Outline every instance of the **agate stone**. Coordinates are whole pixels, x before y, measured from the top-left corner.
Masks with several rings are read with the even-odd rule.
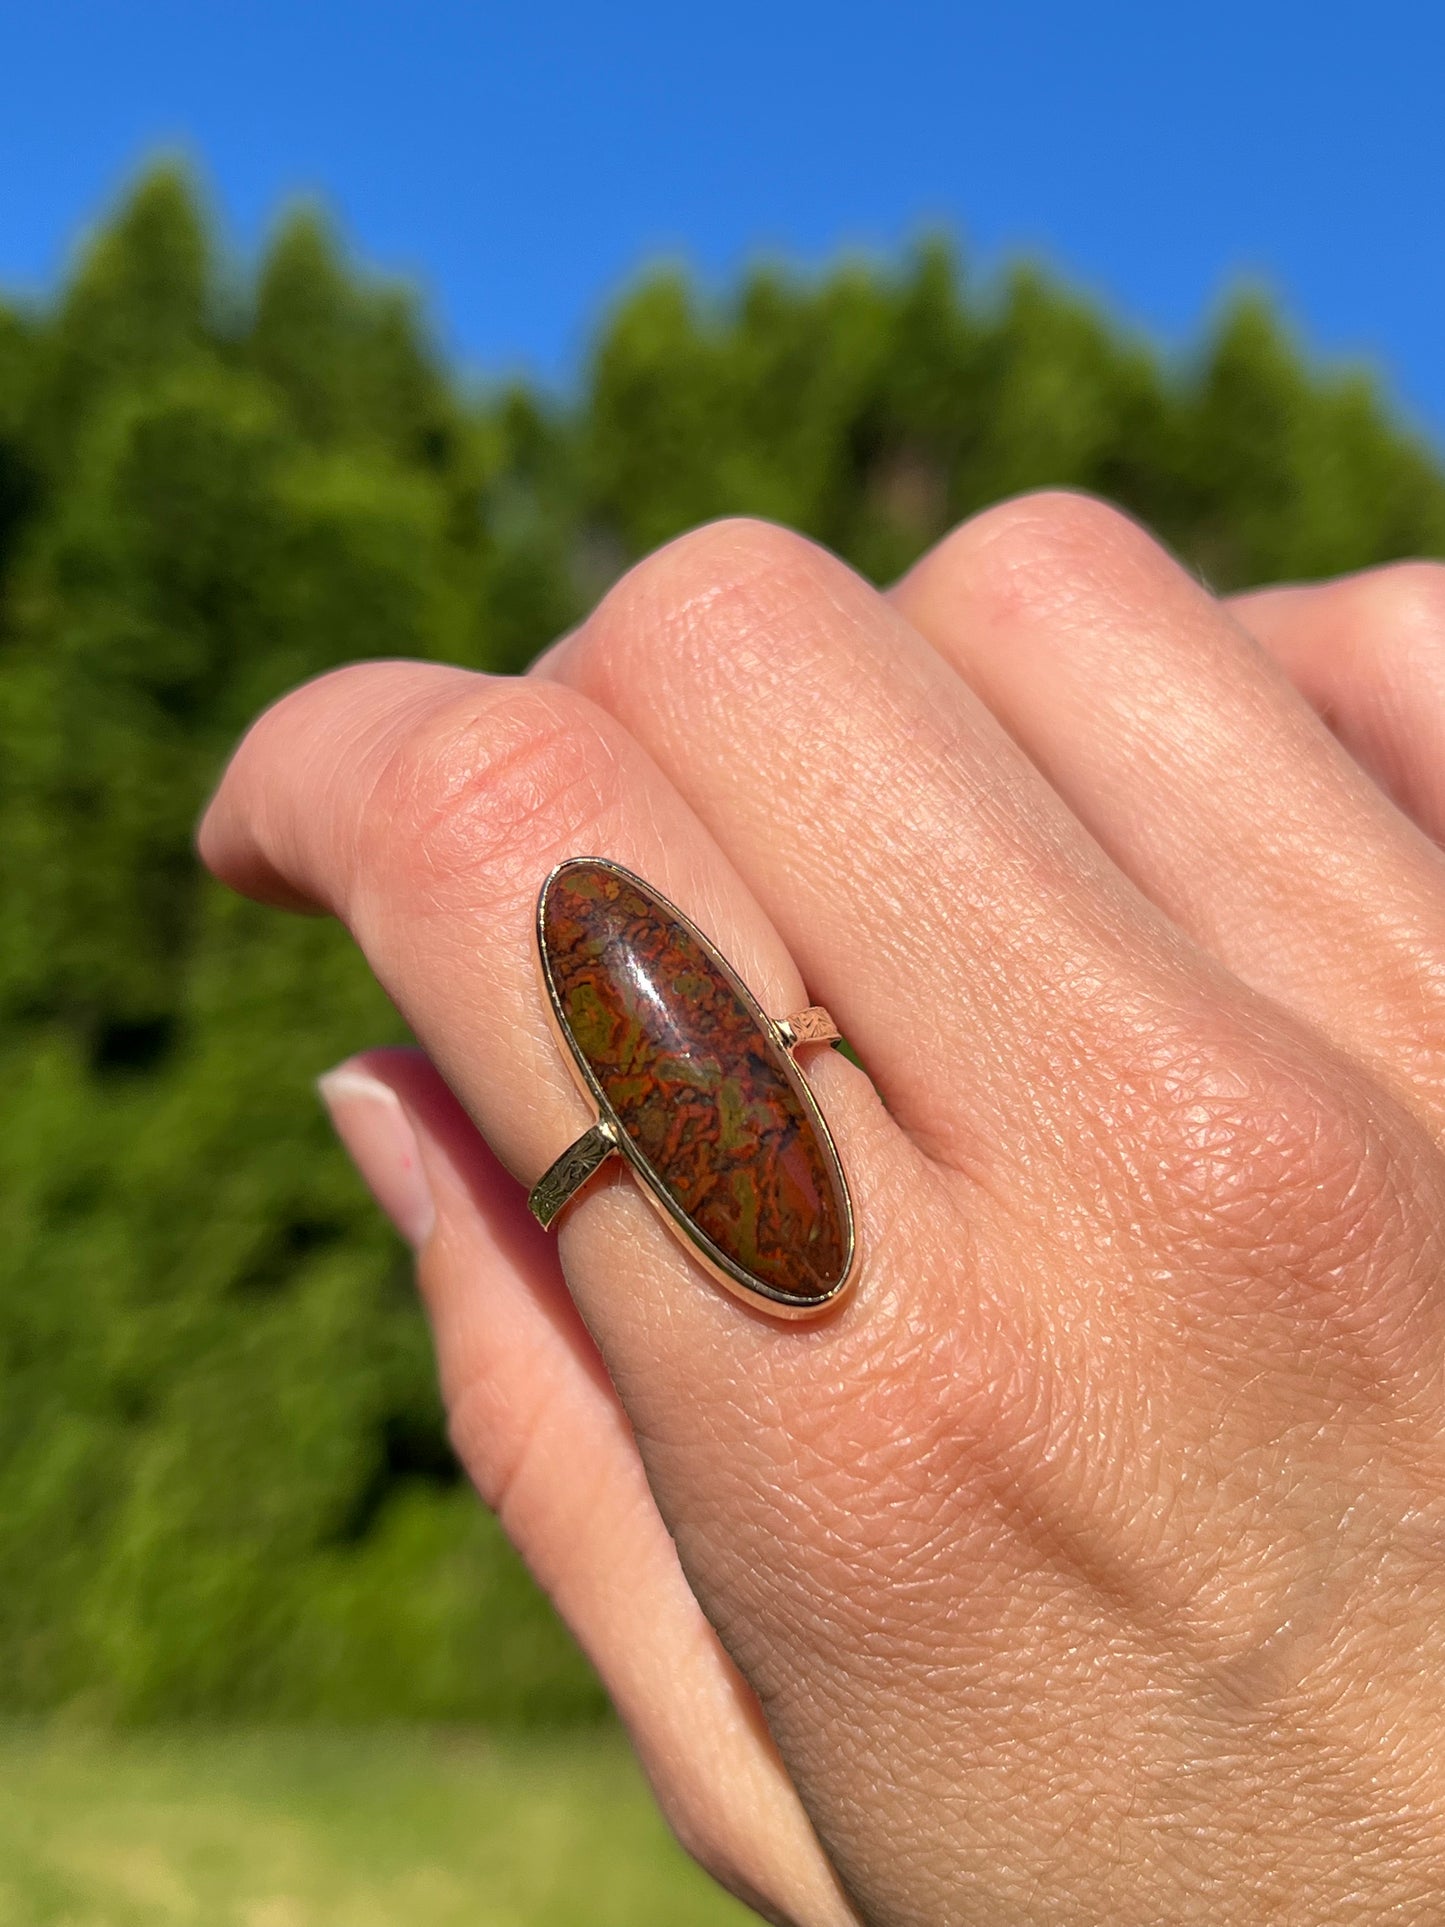
[[[626,870],[600,860],[578,858],[554,871],[539,906],[539,940],[553,1006],[585,1080],[626,1137],[634,1165],[720,1270],[770,1296],[801,1302],[826,1298],[842,1284],[851,1258],[851,1222],[841,1170],[799,1073],[751,996],[706,940],[666,901]]]

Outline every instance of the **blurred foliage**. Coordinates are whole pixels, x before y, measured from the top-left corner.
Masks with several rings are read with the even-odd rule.
[[[76,1706],[125,1720],[210,1714],[463,1717],[542,1722],[595,1715],[599,1690],[451,1462],[405,1262],[332,1141],[309,1084],[353,1048],[400,1036],[397,1019],[337,929],[234,902],[197,874],[191,826],[228,746],[254,710],[300,679],[358,656],[421,655],[510,672],[577,617],[631,559],[699,520],[737,511],[774,517],[815,536],[882,581],[962,517],[1006,493],[1046,483],[1098,490],[1140,514],[1218,587],[1347,569],[1411,553],[1445,554],[1445,476],[1360,375],[1311,371],[1261,300],[1237,301],[1188,365],[1173,365],[1032,269],[979,292],[937,243],[893,267],[849,264],[816,281],[758,269],[727,302],[706,304],[682,275],[652,273],[607,318],[576,396],[466,389],[433,349],[408,293],[358,276],[317,213],[293,213],[251,277],[217,254],[210,223],[183,173],[150,173],[87,249],[52,307],[0,309],[0,1198],[0,1711]]]

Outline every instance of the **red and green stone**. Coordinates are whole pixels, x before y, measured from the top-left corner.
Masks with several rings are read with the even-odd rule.
[[[620,1124],[678,1208],[716,1249],[765,1287],[795,1298],[824,1298],[840,1284],[847,1264],[846,1215],[836,1163],[793,1083],[797,1075],[779,1044],[696,937],[665,901],[607,865],[580,860],[563,866],[550,881],[542,907],[541,938],[562,1022]]]

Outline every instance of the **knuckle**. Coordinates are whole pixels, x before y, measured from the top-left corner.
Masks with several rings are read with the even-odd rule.
[[[1413,560],[1371,572],[1355,581],[1349,653],[1355,673],[1376,684],[1382,680],[1396,683],[1416,669],[1439,671],[1445,647],[1445,565]]]
[[[1133,1114],[1122,1138],[1144,1196],[1152,1243],[1164,1246],[1181,1277],[1194,1277],[1208,1296],[1211,1285],[1258,1287],[1267,1305],[1307,1307],[1318,1324],[1363,1332],[1375,1311],[1394,1320],[1408,1316],[1410,1293],[1402,1288],[1402,1270],[1420,1246],[1417,1191],[1426,1163],[1407,1123],[1377,1099],[1348,1067],[1313,1060],[1287,1046],[1204,1037],[1178,1040],[1130,1090]]]
[[[379,853],[385,862],[404,850],[417,889],[426,899],[449,898],[455,885],[469,887],[478,874],[486,873],[489,898],[534,892],[540,860],[575,844],[609,812],[618,789],[614,749],[587,700],[558,685],[525,682],[479,682],[401,727],[385,755],[360,825],[364,856]]]
[[[1000,614],[1045,614],[1074,603],[1082,590],[1096,590],[1142,570],[1156,571],[1163,554],[1151,536],[1123,511],[1094,496],[1056,488],[1022,495],[986,510],[952,532],[924,567],[959,582],[974,597],[984,597]]]
[[[661,661],[684,670],[710,668],[722,661],[735,669],[743,663],[765,669],[778,660],[780,639],[801,640],[812,625],[797,618],[815,599],[826,574],[841,567],[804,537],[762,520],[738,518],[710,524],[680,537],[637,564],[607,595],[575,639],[566,661],[581,686],[595,693],[610,692],[640,675],[655,673]]]
[[[1426,561],[1406,561],[1381,568],[1360,579],[1358,587],[1364,594],[1373,623],[1388,635],[1437,644],[1445,637],[1445,565]]]

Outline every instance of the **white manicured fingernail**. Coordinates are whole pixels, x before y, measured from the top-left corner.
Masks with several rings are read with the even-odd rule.
[[[421,1158],[416,1132],[396,1093],[371,1074],[345,1062],[317,1079],[317,1088],[338,1134],[371,1192],[402,1237],[416,1249],[425,1243],[435,1224],[434,1203]]]

